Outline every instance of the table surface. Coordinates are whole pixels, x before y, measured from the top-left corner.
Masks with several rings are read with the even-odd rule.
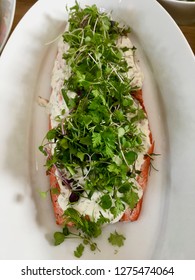
[[[24,15],[31,7],[33,4],[37,2],[37,0],[17,0],[16,9],[16,11],[14,21],[12,28],[12,32],[16,26],[21,19]],[[191,25],[187,26],[179,26],[181,30],[186,38],[193,51],[194,55],[195,53],[195,25]]]

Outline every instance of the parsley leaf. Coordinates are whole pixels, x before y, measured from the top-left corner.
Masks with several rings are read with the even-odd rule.
[[[97,146],[101,145],[101,134],[99,133],[95,133],[95,131],[92,135],[92,139],[93,147],[96,148]]]
[[[119,215],[124,211],[125,207],[123,203],[119,197],[116,197],[115,199],[115,203],[113,207],[112,206],[110,210],[111,212],[114,216],[115,219],[118,215]]]

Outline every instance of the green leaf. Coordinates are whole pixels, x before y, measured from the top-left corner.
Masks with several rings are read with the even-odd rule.
[[[133,104],[133,100],[128,98],[124,98],[122,102],[123,106],[127,107],[128,106],[132,106]]]
[[[104,195],[100,198],[100,206],[105,210],[106,209],[110,209],[112,205],[112,200],[110,196],[111,195],[106,194]]]
[[[90,243],[90,247],[91,251],[95,251],[97,248],[97,244],[96,243],[92,243],[91,245]]]
[[[94,97],[98,97],[100,94],[100,93],[97,89],[93,89],[95,90],[92,90],[92,95],[93,93]]]
[[[124,195],[121,199],[129,205],[130,209],[134,209],[137,204],[139,200],[139,198],[138,193],[133,190],[133,188],[131,188],[127,193],[126,191]]]
[[[74,170],[70,165],[66,164],[66,167],[72,176],[75,175],[75,171]]]
[[[84,220],[86,221],[85,226],[86,224],[86,229],[87,229],[86,231],[83,227],[84,232],[88,234],[88,236],[90,236],[96,238],[100,235],[101,235],[102,232],[101,227],[98,223],[91,221]]]
[[[90,136],[88,135],[84,137],[81,137],[79,141],[80,143],[88,146],[92,144],[92,141]]]
[[[120,170],[118,166],[114,163],[110,164],[108,166],[108,171],[111,172],[116,173],[114,174],[119,174],[120,172]]]
[[[76,107],[76,103],[75,99],[71,98],[68,103],[67,105],[70,110]]]
[[[48,140],[52,140],[57,136],[57,132],[56,129],[52,129],[47,132],[46,137]]]
[[[140,145],[142,144],[142,140],[141,136],[137,136],[136,138],[136,142],[139,146]]]
[[[106,146],[104,152],[105,155],[111,158],[113,158],[114,154],[113,150],[110,145],[106,144]]]
[[[92,135],[92,139],[93,147],[95,148],[100,145],[101,145],[101,134],[99,133],[94,132]]]
[[[89,125],[92,121],[92,119],[90,115],[85,115],[84,117],[83,115],[82,121],[87,128],[88,128]]]
[[[114,233],[111,233],[108,239],[108,240],[113,246],[117,246],[120,247],[124,245],[124,240],[126,240],[126,239],[122,234],[118,234],[116,230]]]
[[[66,236],[70,235],[70,232],[67,226],[64,226],[63,229],[63,234]]]
[[[44,146],[40,145],[42,146],[39,146],[39,150],[46,156],[47,156],[47,152],[45,150]]]
[[[125,117],[124,116],[124,112],[123,114],[122,110],[115,110],[114,115],[114,116],[116,119],[116,120],[120,121],[124,121]]]
[[[136,152],[132,151],[127,152],[129,153],[125,153],[125,157],[129,165],[131,165],[136,161],[138,156]]]
[[[81,82],[85,81],[86,77],[86,75],[81,73],[82,72],[76,71],[76,74],[78,82],[83,83]]]
[[[110,222],[110,220],[109,219],[104,217],[100,211],[100,216],[97,221],[97,222],[98,225],[102,225]]]
[[[118,137],[121,138],[125,133],[125,132],[124,128],[120,127],[118,130]]]
[[[84,250],[84,246],[81,242],[81,244],[79,244],[74,252],[74,256],[78,258],[80,258],[83,254]]]
[[[48,170],[55,164],[56,164],[57,160],[58,160],[56,156],[55,157],[55,153],[54,156],[50,159],[51,158],[47,158],[46,165],[46,166]]]
[[[91,41],[91,39],[88,35],[85,39],[85,41],[86,43]]]
[[[64,211],[64,215],[68,217],[70,221],[71,221],[77,224],[77,225],[81,225],[82,227],[83,223],[83,222],[80,216],[80,213],[76,210],[73,208],[69,208],[71,207],[68,208]]]
[[[63,149],[68,149],[69,146],[68,141],[66,138],[63,138],[60,142],[61,147],[65,148]]]
[[[55,232],[54,235],[54,244],[55,246],[59,245],[64,242],[65,238],[65,235],[61,232]]]
[[[97,110],[98,111],[100,107],[101,103],[100,105],[99,98],[98,97],[96,98],[94,98],[89,105],[89,109],[92,110]]]
[[[125,193],[129,191],[132,187],[132,183],[128,182],[124,183],[122,185],[118,190],[120,193]]]
[[[77,151],[77,156],[82,162],[84,159],[85,153],[79,151],[78,153]]]
[[[63,89],[61,90],[62,94],[62,95],[67,106],[68,106],[69,100],[68,95],[67,97],[67,93],[65,89]]]
[[[115,205],[113,207],[112,206],[110,210],[111,212],[114,216],[115,219],[118,215],[119,215],[124,211],[125,207],[123,203],[119,197],[118,197],[116,198],[115,199]]]
[[[67,110],[63,109],[62,108],[61,115],[65,115],[66,111]]]
[[[134,116],[131,120],[131,122],[137,122],[142,120],[146,118],[146,115],[144,111],[142,110],[144,109],[139,109],[138,111],[137,109],[136,116]]]

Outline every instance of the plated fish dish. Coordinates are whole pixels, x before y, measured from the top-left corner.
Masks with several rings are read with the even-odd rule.
[[[76,257],[80,257],[83,253],[85,246],[89,245],[91,250],[99,250],[98,246],[94,240],[101,234],[103,226],[120,222],[132,222],[138,219],[140,214],[145,190],[147,185],[151,160],[154,148],[154,143],[143,98],[142,90],[144,77],[139,65],[136,48],[131,40],[131,29],[115,21],[110,14],[100,10],[94,5],[81,8],[77,2],[69,11],[69,18],[65,30],[58,43],[58,50],[52,74],[50,99],[48,104],[49,114],[48,131],[43,142],[39,148],[46,157],[46,164],[47,174],[50,178],[50,191],[57,225],[61,225],[62,231],[54,233],[55,245],[60,245],[66,238],[77,235],[82,241],[74,252]],[[115,231],[108,240],[114,245],[122,246],[125,237]]]

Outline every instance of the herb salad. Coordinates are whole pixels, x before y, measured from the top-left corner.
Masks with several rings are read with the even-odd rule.
[[[62,225],[62,231],[54,234],[55,245],[59,245],[69,237],[78,237],[82,241],[73,254],[80,258],[87,244],[92,251],[99,249],[94,240],[101,234],[103,225],[120,221],[133,221],[138,218],[141,208],[143,194],[147,181],[150,161],[153,150],[152,138],[142,97],[142,84],[143,76],[135,60],[136,49],[129,39],[130,29],[113,20],[109,14],[99,11],[96,5],[86,7],[82,9],[77,2],[74,6],[70,8],[67,27],[59,43],[58,52],[53,71],[52,82],[52,91],[49,104],[50,110],[50,128],[39,149],[46,157],[46,163],[47,173],[50,177],[51,193],[57,224]],[[124,243],[126,237],[115,231],[108,239],[111,244],[121,247]]]

